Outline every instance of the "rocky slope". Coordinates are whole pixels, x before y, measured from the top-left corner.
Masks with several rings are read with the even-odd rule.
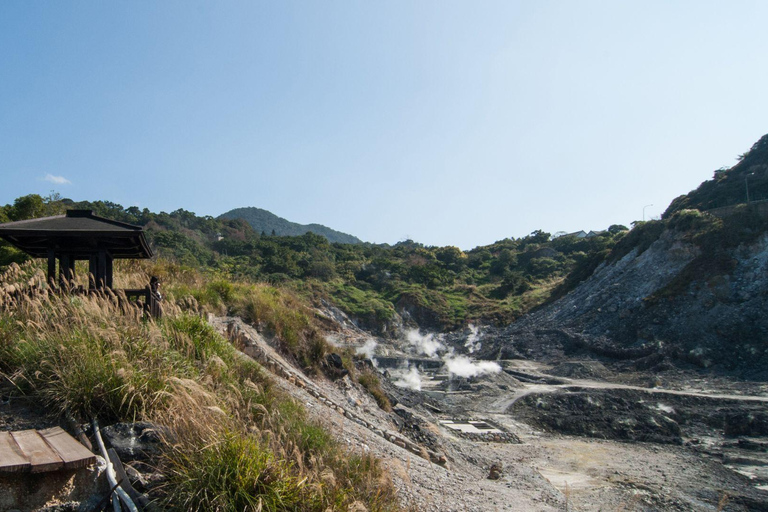
[[[637,369],[661,371],[676,368],[708,369],[709,373],[761,381],[768,379],[768,317],[764,315],[768,302],[768,203],[755,200],[768,173],[768,136],[764,136],[749,150],[733,168],[717,170],[715,177],[688,194],[675,199],[662,220],[640,223],[620,241],[588,277],[576,286],[569,282],[570,292],[505,329],[494,331],[492,343],[486,343],[481,355],[488,359],[519,357],[555,357],[580,353],[616,361],[630,361]],[[740,200],[745,204],[711,210],[707,209]],[[751,203],[745,203],[745,180],[749,180]]]
[[[274,374],[274,378],[353,452],[374,452],[389,470],[403,506],[422,511],[633,510],[720,510],[749,511],[766,510],[766,493],[755,486],[764,483],[766,419],[764,397],[650,390],[591,379],[612,373],[598,363],[563,363],[553,368],[531,361],[505,361],[503,371],[464,378],[451,374],[438,358],[409,356],[416,333],[398,343],[390,339],[374,338],[344,321],[329,336],[335,345],[367,353],[377,361],[384,389],[394,406],[391,412],[382,411],[360,386],[346,377],[333,380],[307,377],[276,353],[267,337],[235,318],[213,318],[214,325]],[[421,390],[404,388],[387,378],[395,359],[420,367]],[[489,340],[484,329],[448,335],[424,336],[420,339],[454,347],[484,344]],[[456,430],[455,423],[468,427],[471,418],[491,431],[476,433]],[[573,374],[587,370],[590,380],[560,377]],[[721,430],[722,424],[745,427],[737,431]]]
[[[483,353],[484,358],[508,357],[585,352],[615,360],[634,360],[636,364],[664,369],[671,363],[677,366],[690,365],[740,377],[761,380],[768,379],[768,318],[763,313],[768,305],[768,233],[764,233],[752,243],[725,251],[732,267],[729,271],[703,271],[691,276],[691,268],[701,255],[701,249],[683,233],[669,228],[643,252],[637,247],[616,261],[601,264],[590,277],[564,297],[505,329],[497,331],[494,344],[486,343]]]

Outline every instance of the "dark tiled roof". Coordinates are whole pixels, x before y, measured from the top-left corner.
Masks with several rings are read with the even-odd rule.
[[[0,233],[23,231],[53,231],[57,232],[64,231],[89,232],[131,232],[142,231],[141,227],[96,216],[89,210],[68,210],[65,215],[38,218],[0,224]]]
[[[63,215],[0,224],[0,237],[22,250],[35,257],[46,257],[50,248],[58,255],[67,253],[78,258],[85,258],[102,250],[107,250],[115,258],[149,258],[152,254],[141,227],[97,216],[89,210],[70,210]]]

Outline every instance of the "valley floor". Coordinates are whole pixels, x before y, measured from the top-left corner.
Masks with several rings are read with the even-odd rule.
[[[234,317],[211,317],[210,323],[270,370],[279,386],[286,390],[353,453],[374,453],[388,469],[404,508],[416,511],[749,511],[768,510],[768,437],[765,432],[768,391],[764,384],[736,382],[675,373],[665,375],[661,386],[647,387],[636,384],[659,379],[653,375],[613,373],[596,377],[595,361],[566,361],[573,375],[563,377],[563,362],[501,361],[503,372],[454,383],[438,370],[422,372],[421,391],[398,388],[382,377],[386,392],[398,400],[393,412],[384,412],[364,389],[347,377],[334,380],[307,377],[278,353],[256,330]],[[42,419],[20,399],[3,401],[0,408],[0,427],[13,430],[45,426]],[[503,431],[502,442],[495,442],[486,434],[474,437],[460,434],[445,421],[482,420],[491,432]],[[349,332],[335,341],[355,348],[371,339],[361,332]],[[389,345],[387,353],[396,355],[401,347]]]
[[[722,392],[690,381],[669,383],[672,389],[650,388],[595,379],[566,378],[546,374],[549,366],[530,361],[503,361],[506,371],[493,378],[480,379],[457,390],[447,389],[443,378],[425,378],[420,392],[389,387],[388,392],[402,397],[393,414],[382,411],[364,390],[346,378],[335,381],[307,379],[273,352],[267,343],[250,327],[239,324],[238,329],[265,356],[279,360],[278,381],[353,452],[374,452],[387,466],[396,485],[403,505],[419,511],[567,511],[734,510],[768,510],[768,491],[759,488],[768,481],[768,439],[757,437],[725,437],[723,432],[689,420],[690,427],[679,433],[679,440],[657,443],[561,434],[536,422],[536,407],[548,407],[548,397],[587,395],[587,400],[600,402],[605,397],[591,393],[629,393],[624,402],[653,402],[653,408],[687,415],[710,399],[720,411],[726,403],[728,411],[764,409],[768,394],[747,395],[736,392],[740,386],[733,383]],[[463,437],[441,422],[450,419],[482,419],[515,437],[520,442],[490,442]],[[447,463],[429,462],[427,453],[445,455]],[[363,345],[364,336],[346,338],[350,346]],[[545,415],[573,415],[552,406]],[[226,332],[226,324],[234,319],[218,319],[219,328]],[[525,399],[539,406],[520,406]],[[615,411],[621,421],[625,411]],[[748,391],[762,391],[753,385]],[[497,479],[487,478],[495,471]],[[417,455],[419,445],[423,456]]]

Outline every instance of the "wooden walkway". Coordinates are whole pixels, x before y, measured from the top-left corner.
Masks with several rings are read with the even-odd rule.
[[[10,473],[23,472],[39,473],[64,469],[75,469],[84,467],[96,462],[96,456],[62,429],[59,426],[43,430],[28,430],[13,432],[0,432],[0,472]]]

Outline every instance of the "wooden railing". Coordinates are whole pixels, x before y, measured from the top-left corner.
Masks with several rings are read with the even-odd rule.
[[[12,308],[24,300],[38,298],[47,298],[48,294],[91,295],[98,295],[104,297],[115,297],[119,302],[124,301],[131,305],[139,308],[147,315],[157,319],[162,317],[162,307],[148,286],[144,288],[136,289],[86,288],[80,285],[61,283],[57,286],[53,283],[47,284],[32,282],[25,284],[14,284],[4,285],[0,282],[0,311]]]
[[[137,302],[143,298],[145,307],[148,313],[154,318],[162,318],[162,307],[160,306],[160,302],[151,291],[150,287],[148,286],[142,289],[125,289],[121,290],[129,301],[130,300],[135,297]]]

